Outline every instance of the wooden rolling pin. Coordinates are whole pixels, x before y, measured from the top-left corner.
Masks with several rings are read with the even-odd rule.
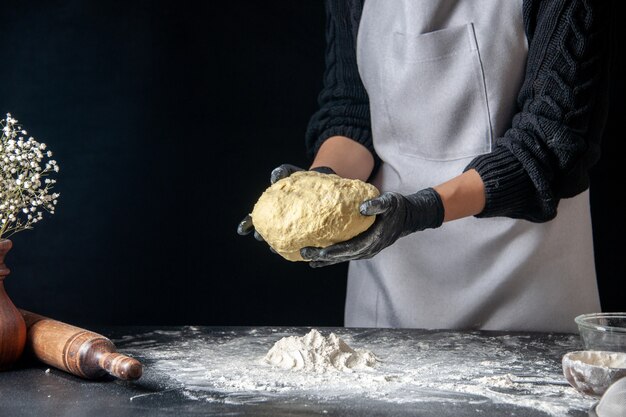
[[[87,379],[94,379],[102,377],[107,373],[123,380],[136,380],[142,376],[142,364],[135,359],[116,352],[116,347],[109,339],[99,334],[55,320],[20,309],[26,323],[27,333],[26,348],[39,360],[49,365]]]

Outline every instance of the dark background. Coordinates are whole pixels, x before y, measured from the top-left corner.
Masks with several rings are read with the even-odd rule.
[[[270,169],[284,162],[307,166],[302,137],[322,83],[325,21],[322,1],[283,0],[202,2],[53,0],[42,2],[4,1],[0,19],[0,113],[11,112],[33,136],[52,148],[61,167],[56,190],[61,193],[57,212],[31,230],[13,235],[14,248],[8,253],[7,262],[12,271],[5,284],[16,306],[79,325],[116,324],[292,325],[342,326],[347,265],[312,270],[304,263],[288,263],[251,238],[236,235],[236,226],[268,184]],[[625,275],[623,259],[624,209],[618,202],[624,189],[623,156],[617,149],[624,136],[617,125],[622,116],[624,92],[624,61],[620,55],[614,60],[613,101],[601,162],[592,170],[591,195],[598,275],[604,311],[626,311],[622,285]]]

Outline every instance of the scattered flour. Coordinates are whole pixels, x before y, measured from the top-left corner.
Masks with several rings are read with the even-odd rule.
[[[276,342],[266,355],[264,361],[268,364],[286,369],[302,370],[312,372],[319,372],[338,371],[351,372],[355,369],[372,368],[378,360],[372,352],[365,350],[351,348],[340,338],[333,333],[325,338],[318,330],[314,329],[303,337],[293,336],[285,337]]]
[[[332,407],[351,407],[367,415],[382,414],[391,407],[400,411],[405,404],[407,413],[414,407],[428,406],[446,416],[454,415],[455,407],[471,408],[484,415],[523,415],[563,417],[584,416],[598,398],[581,394],[568,383],[563,375],[561,359],[565,353],[581,348],[579,338],[569,335],[534,336],[444,332],[422,332],[394,329],[331,329],[341,337],[324,336],[299,327],[270,328],[266,327],[248,329],[185,327],[174,334],[158,334],[154,331],[113,339],[119,349],[144,361],[145,371],[139,383],[181,393],[190,400],[227,404],[303,404],[328,410]],[[377,355],[375,362],[368,362],[366,355],[354,346],[365,346]],[[162,390],[140,395],[133,401],[148,401]],[[273,366],[268,365],[269,357],[278,362]],[[292,344],[293,350],[285,348]]]

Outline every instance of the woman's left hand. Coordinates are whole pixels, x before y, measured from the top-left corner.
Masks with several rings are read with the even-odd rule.
[[[414,232],[438,227],[443,223],[444,215],[444,208],[440,195],[432,188],[427,188],[416,193],[407,196],[393,192],[387,192],[376,198],[363,202],[359,209],[362,215],[376,215],[377,217],[373,225],[366,231],[347,241],[338,243],[324,248],[306,247],[301,249],[301,256],[310,263],[310,267],[321,267],[351,260],[371,258],[398,239]]]

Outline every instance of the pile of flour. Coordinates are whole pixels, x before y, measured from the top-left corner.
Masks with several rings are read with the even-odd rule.
[[[285,369],[300,370],[321,373],[331,371],[351,372],[356,369],[372,368],[378,361],[377,357],[370,351],[359,349],[353,349],[340,338],[333,333],[325,338],[318,330],[314,329],[302,337],[293,336],[285,337],[276,342],[263,359],[265,363]]]

